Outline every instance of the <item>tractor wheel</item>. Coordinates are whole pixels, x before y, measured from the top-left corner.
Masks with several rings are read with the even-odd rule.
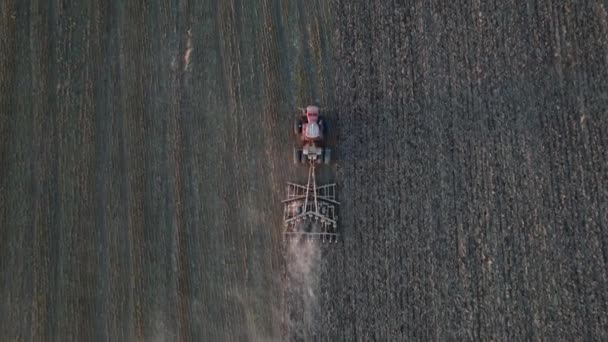
[[[297,164],[301,163],[302,161],[302,150],[294,149],[294,154],[293,159],[294,157],[294,163]]]
[[[329,149],[324,149],[323,154],[323,163],[328,164],[331,162],[331,150]]]
[[[321,131],[324,137],[328,137],[327,136],[329,132],[329,126],[328,119],[327,121],[325,117],[319,119],[319,126],[321,126]]]
[[[294,134],[297,136],[301,135],[302,131],[302,120],[299,118],[294,121]]]

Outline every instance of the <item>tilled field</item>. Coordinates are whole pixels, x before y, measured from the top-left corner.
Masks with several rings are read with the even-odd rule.
[[[0,1],[0,341],[43,340],[68,341],[113,340],[275,341],[532,340],[608,340],[608,44],[607,3],[600,1],[528,1],[524,3],[493,1],[411,1],[403,6],[394,1],[207,1]],[[331,119],[338,162],[320,178],[338,181],[342,237],[339,245],[284,246],[281,237],[281,201],[286,180],[302,181],[304,171],[291,165],[291,125],[296,108],[312,102],[323,105]]]

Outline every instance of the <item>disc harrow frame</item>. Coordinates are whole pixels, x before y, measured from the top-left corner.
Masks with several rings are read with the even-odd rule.
[[[336,183],[317,186],[315,174],[315,165],[313,161],[309,165],[308,181],[305,185],[287,182],[287,198],[282,201],[284,208],[283,222],[284,224],[284,239],[302,238],[311,241],[317,239],[323,242],[338,242],[337,223],[338,218],[337,211],[339,203],[336,199]]]

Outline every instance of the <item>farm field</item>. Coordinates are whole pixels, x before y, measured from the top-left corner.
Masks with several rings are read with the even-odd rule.
[[[541,341],[608,340],[608,4],[603,1],[428,1],[324,1],[320,0],[95,2],[6,0],[0,6],[0,341],[89,341],[275,341],[536,340]],[[336,164],[320,170],[321,182],[337,181],[341,235],[339,244],[286,245],[282,240],[281,208],[285,181],[304,181],[306,170],[292,164],[292,123],[298,108],[313,102],[320,104],[330,119]]]

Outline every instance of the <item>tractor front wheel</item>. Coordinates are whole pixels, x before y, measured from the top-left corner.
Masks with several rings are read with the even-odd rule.
[[[294,122],[294,134],[297,136],[301,135],[302,131],[302,120],[300,119],[296,119]]]
[[[302,150],[294,149],[294,154],[293,159],[294,157],[294,163],[296,164],[300,164],[302,161]]]
[[[319,125],[321,129],[321,131],[324,137],[327,137],[329,132],[329,125],[327,119],[323,117],[319,119]]]

